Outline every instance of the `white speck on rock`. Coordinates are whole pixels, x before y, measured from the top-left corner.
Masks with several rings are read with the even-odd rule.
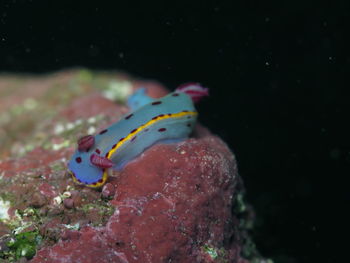
[[[67,191],[62,194],[62,198],[65,199],[71,197],[71,192]]]
[[[56,125],[54,129],[54,132],[56,135],[62,133],[65,129],[63,125],[59,123],[59,124]]]
[[[62,143],[56,144],[52,144],[52,149],[55,151],[59,150],[63,148],[69,147],[70,145],[70,141],[68,140],[63,141]]]
[[[71,130],[75,127],[74,123],[68,123],[67,122],[66,127],[67,130]]]
[[[78,119],[74,122],[75,126],[78,126],[82,124],[83,123],[82,119]]]
[[[96,128],[94,126],[90,126],[88,129],[88,134],[94,134],[96,132]]]
[[[73,230],[79,230],[80,229],[80,225],[79,222],[73,225],[65,224],[62,225],[64,226],[68,229]]]
[[[0,200],[0,220],[7,220],[9,219],[8,210],[10,207],[10,203],[9,201],[5,201],[1,199]]]
[[[126,100],[128,96],[130,96],[132,92],[132,87],[133,89],[131,82],[127,81],[111,81],[106,90],[102,94],[105,98],[116,101],[124,101]]]
[[[90,124],[92,124],[96,122],[96,117],[91,117],[89,118],[88,118],[87,122]]]
[[[58,205],[62,203],[62,198],[60,196],[56,196],[53,200],[54,205]]]

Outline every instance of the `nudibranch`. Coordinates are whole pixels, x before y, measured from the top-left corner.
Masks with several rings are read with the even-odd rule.
[[[111,170],[121,170],[126,164],[134,159],[148,148],[157,143],[166,143],[179,141],[188,137],[194,127],[197,117],[197,112],[193,104],[198,101],[203,97],[208,95],[208,90],[196,83],[189,83],[180,86],[173,92],[159,99],[155,99],[147,96],[144,88],[139,89],[132,95],[128,98],[128,105],[131,109],[131,112],[122,117],[119,121],[95,135],[88,135],[78,140],[78,148],[72,157],[68,164],[69,173],[71,174],[75,182],[91,187],[101,187],[106,181]]]

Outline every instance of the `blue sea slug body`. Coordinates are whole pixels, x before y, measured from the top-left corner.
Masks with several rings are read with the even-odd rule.
[[[78,142],[78,148],[67,165],[75,182],[91,187],[100,187],[106,182],[110,169],[117,170],[121,170],[126,164],[134,159],[148,148],[157,143],[166,143],[187,138],[191,133],[197,118],[197,113],[193,104],[194,101],[198,101],[202,97],[208,95],[208,91],[198,84],[190,83],[179,87],[175,92],[171,93],[164,97],[159,99],[154,99],[146,95],[145,89],[139,89],[129,98],[128,102],[131,112],[122,117],[118,122],[103,130],[94,136],[88,135],[82,138]]]

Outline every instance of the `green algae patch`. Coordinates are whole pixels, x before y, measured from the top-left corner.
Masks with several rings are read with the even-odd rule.
[[[38,232],[39,231],[29,231],[27,232],[20,233],[9,239],[10,240],[6,243],[7,249],[4,251],[0,251],[0,259],[4,259],[10,261],[8,262],[13,262],[18,260],[23,257],[29,259],[33,258],[36,253],[37,247],[42,243],[42,238]]]
[[[211,246],[207,244],[203,246],[202,245],[202,250],[207,254],[208,254],[213,261],[213,262],[222,263],[227,263],[228,261],[226,256],[227,256],[226,250],[223,248],[218,248]]]
[[[208,255],[209,253],[209,255],[213,260],[217,259],[218,255],[217,250],[213,247],[208,246],[210,245],[205,245],[204,247],[203,245],[203,249]]]
[[[247,210],[247,206],[245,201],[244,199],[244,195],[243,193],[239,193],[236,195],[235,212],[236,214],[240,214],[245,212]]]
[[[102,200],[96,203],[89,203],[84,205],[80,208],[77,210],[80,210],[87,216],[91,217],[92,214],[94,218],[94,220],[91,224],[95,227],[99,227],[105,225],[107,222],[110,216],[112,216],[115,210],[115,207],[109,204],[108,202],[104,203],[102,199],[100,199]]]
[[[254,263],[273,263],[272,259],[265,258],[261,256],[253,240],[249,234],[250,231],[254,229],[255,218],[252,207],[246,202],[244,189],[240,189],[240,190],[235,197],[235,201],[233,206],[233,210],[239,220],[239,224],[237,226],[237,231],[241,231],[241,248],[242,246],[241,255],[242,257],[249,260],[249,262]]]

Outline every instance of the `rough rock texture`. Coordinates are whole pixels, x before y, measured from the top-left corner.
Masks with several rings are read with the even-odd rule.
[[[126,95],[130,94],[135,87],[146,86],[153,97],[162,97],[167,91],[156,83],[130,80],[124,75],[91,72],[84,70],[76,70],[44,77],[45,81],[32,93],[15,91],[16,97],[7,88],[13,84],[8,76],[0,85],[0,94],[9,94],[16,104],[7,103],[3,96],[0,100],[1,109],[7,117],[0,117],[0,131],[11,143],[1,149],[0,171],[2,178],[0,185],[0,203],[8,212],[8,216],[0,217],[0,260],[10,261],[29,259],[33,262],[131,262],[262,262],[247,234],[247,228],[252,218],[242,199],[242,185],[238,175],[235,158],[226,145],[218,137],[211,135],[208,130],[198,125],[193,137],[180,143],[153,146],[119,173],[115,173],[101,190],[96,190],[73,184],[72,179],[66,174],[66,163],[76,146],[75,140],[83,135],[102,129],[117,120],[128,110],[124,103]],[[10,124],[14,121],[19,122],[26,120],[20,113],[38,116],[29,118],[29,124],[20,129]],[[20,233],[30,233],[32,239],[19,238]],[[61,91],[52,91],[54,85],[61,85]],[[26,80],[31,83],[39,83],[41,78]],[[19,90],[25,85],[20,80],[16,80]]]

